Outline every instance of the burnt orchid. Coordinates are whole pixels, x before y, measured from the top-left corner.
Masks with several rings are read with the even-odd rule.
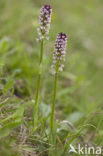
[[[57,65],[59,62],[59,65],[58,70],[61,71],[63,70],[65,58],[66,50],[67,39],[67,35],[62,33],[59,33],[56,40],[55,46],[54,50],[55,48],[53,55],[53,62],[52,67],[54,70],[53,71],[55,75],[56,72]]]
[[[50,122],[50,137],[51,143],[54,143],[56,138],[55,139],[54,131],[55,127],[54,129],[54,116],[55,108],[56,96],[57,84],[58,72],[63,70],[65,58],[66,51],[67,39],[67,35],[63,33],[59,33],[56,40],[54,53],[53,54],[53,62],[52,67],[54,70],[54,92],[53,99],[52,108]]]
[[[36,40],[40,40],[47,39],[48,41],[49,37],[49,31],[50,27],[51,19],[52,10],[50,5],[45,5],[41,8],[40,17],[40,25],[37,29],[39,36],[40,37]]]
[[[40,57],[39,70],[38,77],[37,88],[35,102],[34,108],[33,121],[34,128],[36,128],[38,121],[38,104],[39,100],[40,84],[41,82],[42,68],[43,52],[44,43],[44,39],[48,39],[49,32],[51,19],[52,10],[50,5],[45,5],[41,8],[40,15],[40,27],[37,29],[39,34],[39,40],[41,44]]]

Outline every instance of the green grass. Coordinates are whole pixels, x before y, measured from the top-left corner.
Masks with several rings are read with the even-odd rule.
[[[0,0],[0,156],[19,156],[23,155],[30,156],[46,156],[53,147],[56,151],[56,156],[64,155],[68,155],[69,144],[71,143],[75,146],[79,143],[83,144],[85,143],[101,146],[103,145],[103,94],[103,48],[103,27],[102,29],[103,22],[102,18],[103,10],[103,0],[84,0],[86,1],[78,0],[58,0],[54,1],[40,0],[21,0],[23,1],[15,0]],[[40,9],[42,5],[48,3],[52,5],[53,12],[50,33],[50,41],[44,43],[44,49],[43,65],[42,86],[40,91],[39,110],[39,117],[37,129],[33,130],[32,122],[33,108],[35,101],[36,88],[37,84],[37,79],[39,68],[39,64],[40,44],[36,42],[37,33],[36,29],[38,25]],[[57,34],[61,31],[67,33],[69,37],[64,71],[60,73],[58,79],[56,103],[56,109],[55,113],[56,119],[55,128],[56,142],[55,146],[49,143],[49,130],[50,132],[49,119],[52,105],[53,93],[53,84],[54,78],[51,73],[52,53],[54,49],[54,45]]]

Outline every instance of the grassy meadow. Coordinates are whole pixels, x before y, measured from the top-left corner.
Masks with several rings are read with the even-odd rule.
[[[75,148],[79,142],[81,145],[88,144],[88,146],[103,146],[103,1],[101,0],[34,0],[0,0],[0,156],[46,156],[50,155],[52,145],[55,151],[55,153],[51,156],[74,155],[74,156],[79,154],[69,154],[69,145],[72,144]],[[49,139],[49,121],[53,97],[53,90],[54,78],[51,72],[52,56],[53,54],[56,37],[59,32],[65,32],[68,36],[68,41],[66,53],[66,59],[63,72],[60,72],[58,76],[57,92],[55,110],[55,132],[56,138],[55,145],[50,144]],[[45,41],[44,45],[43,68],[39,99],[39,114],[38,125],[36,129],[33,129],[32,119],[33,117],[33,107],[34,107],[37,82],[39,67],[40,43],[36,42],[36,38],[38,37],[37,30],[39,24],[40,8],[45,4],[50,4],[53,10],[50,31],[50,41]]]

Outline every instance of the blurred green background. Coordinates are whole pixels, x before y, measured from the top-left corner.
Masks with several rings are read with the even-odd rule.
[[[54,45],[56,37],[59,32],[64,32],[68,34],[68,42],[65,66],[64,71],[59,74],[57,97],[56,106],[56,116],[58,120],[63,120],[65,119],[71,122],[77,127],[84,124],[84,120],[80,120],[88,118],[88,124],[92,125],[96,128],[86,126],[85,133],[85,140],[89,141],[98,145],[102,145],[103,141],[102,139],[103,135],[103,0],[35,0],[0,0],[0,95],[1,99],[10,95],[11,100],[14,105],[16,105],[17,98],[22,100],[29,99],[34,99],[36,90],[37,79],[39,64],[39,60],[40,44],[36,42],[37,32],[36,30],[39,24],[39,19],[40,9],[43,4],[50,4],[53,10],[51,26],[50,33],[50,41],[45,42],[44,51],[43,71],[41,92],[41,96],[40,101],[48,106],[52,104],[53,86],[53,78],[50,67],[52,63],[52,53],[54,49]],[[13,96],[9,93],[12,88],[13,90]]]

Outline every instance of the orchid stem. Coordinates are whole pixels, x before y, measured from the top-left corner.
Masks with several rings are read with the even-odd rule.
[[[54,143],[55,142],[54,131],[54,124],[55,110],[56,97],[57,85],[58,76],[59,64],[59,60],[57,63],[55,76],[54,79],[54,92],[53,99],[52,108],[50,122],[50,139],[51,143]]]
[[[34,112],[33,116],[35,116],[33,118],[34,128],[36,128],[38,120],[38,107],[39,97],[40,87],[41,79],[42,71],[42,67],[43,53],[43,40],[41,40],[41,47],[40,58],[39,71],[38,78],[37,87],[36,96],[34,108]]]

